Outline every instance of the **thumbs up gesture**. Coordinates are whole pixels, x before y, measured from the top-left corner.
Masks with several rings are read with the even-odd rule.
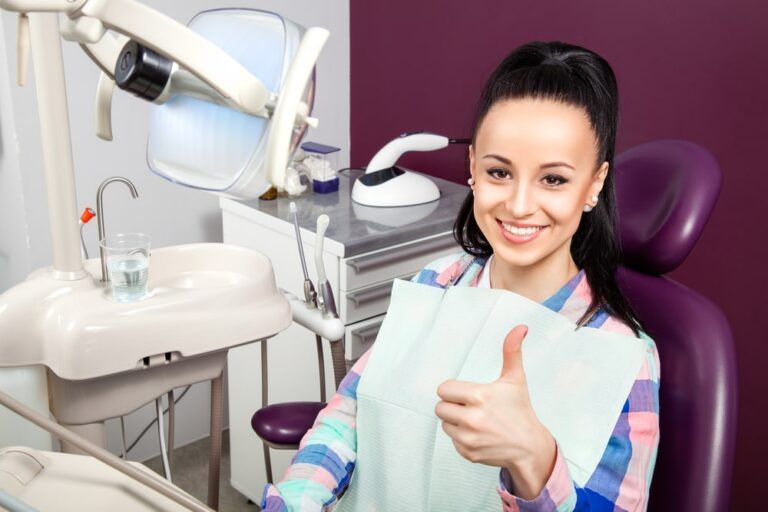
[[[436,406],[435,413],[441,419],[444,432],[451,438],[458,453],[469,461],[508,469],[518,496],[532,498],[536,496],[543,487],[552,471],[556,455],[556,446],[553,437],[537,418],[531,405],[522,360],[521,346],[528,330],[526,326],[520,324],[508,333],[503,344],[501,373],[493,383],[483,384],[452,380],[442,383],[436,391],[441,400]]]

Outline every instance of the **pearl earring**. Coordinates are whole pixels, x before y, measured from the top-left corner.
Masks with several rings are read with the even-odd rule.
[[[467,182],[470,187],[474,185],[475,183],[474,178],[470,177],[467,181]]]
[[[593,207],[592,205],[586,204],[583,209],[584,212],[588,212],[592,211]],[[600,198],[596,195],[595,195],[590,198],[592,202],[596,205],[599,199]]]

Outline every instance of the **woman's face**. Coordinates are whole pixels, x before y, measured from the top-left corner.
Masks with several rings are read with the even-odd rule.
[[[571,265],[570,242],[579,225],[584,206],[595,204],[590,197],[600,194],[609,164],[596,165],[597,153],[596,139],[585,110],[551,100],[529,99],[504,100],[493,106],[482,121],[470,150],[470,169],[474,182],[474,216],[482,232],[492,247],[495,258],[515,267],[527,267],[547,261]]]

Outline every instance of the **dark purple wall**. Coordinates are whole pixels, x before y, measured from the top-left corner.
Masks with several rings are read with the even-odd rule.
[[[732,510],[746,510],[764,502],[764,461],[768,459],[766,377],[760,366],[768,360],[768,338],[760,321],[768,316],[768,274],[765,263],[768,259],[768,150],[768,4],[763,0],[718,1],[706,0],[650,0],[632,2],[596,0],[590,2],[544,1],[391,0],[382,2],[351,0],[351,164],[365,166],[376,150],[400,132],[424,129],[456,137],[470,136],[472,114],[483,81],[498,62],[514,47],[532,40],[561,40],[589,48],[604,56],[615,68],[621,95],[621,120],[617,151],[657,138],[683,138],[703,145],[716,155],[724,172],[724,187],[715,212],[694,252],[671,277],[711,298],[727,313],[736,337],[740,374],[739,431]],[[434,153],[412,154],[402,161],[408,167],[458,182],[465,181],[464,152],[456,147]]]

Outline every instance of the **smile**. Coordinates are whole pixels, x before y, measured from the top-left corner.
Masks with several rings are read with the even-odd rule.
[[[539,235],[547,226],[534,226],[522,228],[497,220],[502,236],[509,242],[517,244],[530,242],[536,239]]]
[[[528,236],[533,234],[537,232],[546,227],[547,226],[539,226],[523,228],[520,228],[513,225],[501,222],[501,224],[505,230],[515,235],[522,236]]]

